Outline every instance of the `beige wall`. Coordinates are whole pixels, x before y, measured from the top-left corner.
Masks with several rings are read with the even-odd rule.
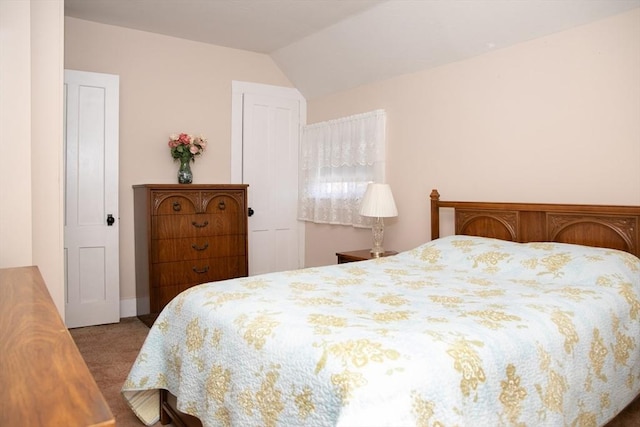
[[[0,176],[0,267],[12,267],[32,264],[31,201],[31,100],[30,96],[31,90],[30,78],[31,70],[30,35],[30,2],[0,2],[0,24],[2,28],[2,37],[0,41],[0,97],[0,152],[5,153],[3,172]],[[10,153],[16,153],[10,162],[6,155]]]
[[[387,181],[392,186],[400,217],[386,222],[385,249],[406,250],[430,239],[428,195],[433,187],[439,189],[443,200],[473,200],[618,204],[640,204],[640,8],[627,13],[463,61],[308,101],[308,124],[379,108],[387,110]],[[308,224],[306,228],[306,266],[335,263],[335,252],[371,247],[370,231],[338,226]]]
[[[0,151],[4,154],[3,171],[0,175],[0,268],[30,265],[38,265],[59,313],[64,319],[63,222],[61,179],[62,163],[62,95],[63,71],[63,0],[33,1],[0,1],[0,25],[2,32],[0,39],[0,144]]]
[[[64,320],[65,287],[64,277],[63,178],[63,87],[64,75],[63,71],[64,45],[64,1],[58,0],[44,2],[32,0],[31,29],[32,71],[31,75],[32,121],[31,125],[32,149],[31,155],[32,177],[31,203],[32,207],[33,263],[38,266],[60,313]]]
[[[171,158],[167,144],[170,133],[201,133],[208,138],[209,145],[205,153],[192,166],[195,183],[230,183],[231,117],[231,81],[235,80],[291,87],[291,83],[268,56],[254,53],[96,23],[67,17],[65,21],[65,68],[120,75],[120,183],[119,187],[120,219],[120,285],[121,299],[135,298],[135,290],[132,185],[144,183],[177,183],[178,164]]]

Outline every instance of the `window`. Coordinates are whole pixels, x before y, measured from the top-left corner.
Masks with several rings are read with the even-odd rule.
[[[385,136],[385,122],[386,116],[383,109],[310,125],[303,127],[300,166],[299,219],[319,223],[368,226],[369,220],[359,215],[360,204],[369,182],[384,182]]]

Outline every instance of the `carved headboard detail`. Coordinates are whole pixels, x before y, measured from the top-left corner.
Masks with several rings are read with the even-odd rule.
[[[546,241],[578,244],[623,250],[640,257],[640,206],[557,204],[477,202],[441,201],[439,192],[434,189],[431,194],[431,230],[432,240],[440,237],[440,225],[439,220],[441,208],[454,208],[455,224],[455,234],[475,235],[519,242],[529,242]]]

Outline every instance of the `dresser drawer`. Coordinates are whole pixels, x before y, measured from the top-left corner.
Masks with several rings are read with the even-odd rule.
[[[219,214],[223,213],[235,217],[239,216],[244,216],[244,207],[241,201],[241,193],[238,192],[225,194],[220,194],[203,192],[202,197],[203,208],[205,213]]]
[[[154,204],[153,215],[178,215],[200,213],[212,213],[216,214],[225,213],[235,216],[244,211],[242,191],[230,192],[221,194],[218,192],[210,192],[188,191],[183,194],[177,194],[174,192],[158,192],[154,193]]]
[[[245,254],[246,248],[246,237],[243,233],[242,234],[226,235],[171,239],[159,239],[152,244],[152,258],[151,262],[158,263],[203,259],[218,257],[241,256]]]
[[[212,258],[198,260],[161,263],[153,264],[152,282],[152,286],[156,288],[161,288],[167,286],[190,284],[192,285],[231,278],[247,276],[247,264],[245,256],[232,256],[228,257]]]
[[[200,200],[199,192],[195,191],[191,192],[183,192],[183,194],[176,194],[176,192],[153,192],[153,203],[154,203],[152,215],[165,215],[188,214],[194,214],[198,212],[199,198]]]
[[[176,215],[156,216],[152,218],[152,235],[158,239],[162,239],[188,237],[200,237],[243,233],[243,224],[230,215],[224,214],[195,214],[193,215]]]

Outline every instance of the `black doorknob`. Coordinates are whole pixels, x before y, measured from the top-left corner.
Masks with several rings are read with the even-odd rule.
[[[115,222],[115,219],[112,214],[108,214],[107,217],[106,221],[108,226],[112,226]]]
[[[248,209],[248,216],[250,217],[254,215],[255,211],[250,207]]]

